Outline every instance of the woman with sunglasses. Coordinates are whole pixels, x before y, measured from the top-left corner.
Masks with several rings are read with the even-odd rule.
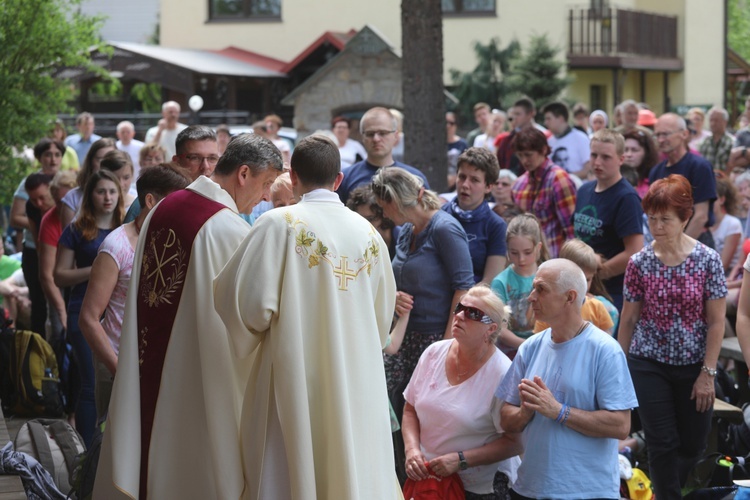
[[[443,477],[458,473],[463,483],[467,500],[484,499],[507,499],[520,461],[516,456],[522,451],[519,436],[504,432],[499,419],[499,400],[493,396],[498,381],[503,379],[512,362],[495,347],[495,341],[505,320],[505,305],[486,285],[480,284],[470,289],[455,306],[451,325],[452,339],[437,342],[428,347],[422,355],[404,394],[406,401],[403,414],[402,430],[405,446],[407,476],[414,481],[424,480],[431,474]]]

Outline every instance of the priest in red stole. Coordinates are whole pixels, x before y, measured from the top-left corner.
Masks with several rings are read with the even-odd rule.
[[[238,213],[249,213],[260,200],[269,196],[270,186],[282,169],[282,157],[271,141],[245,133],[232,139],[210,178],[201,176],[186,189],[169,195],[146,217],[136,251],[121,337],[120,352],[93,497],[110,500],[119,498],[160,499],[240,499],[244,489],[237,421],[249,368],[237,364],[223,323],[214,309],[212,282],[251,229]]]
[[[296,146],[291,159],[291,178],[297,204],[265,213],[257,222],[215,282],[215,306],[227,328],[238,355],[253,357],[252,371],[245,394],[240,424],[246,491],[243,497],[250,500],[284,499],[303,500],[390,500],[403,498],[395,474],[386,384],[382,356],[394,311],[396,289],[387,246],[370,223],[343,205],[334,191],[342,179],[338,149],[328,138],[310,135]]]

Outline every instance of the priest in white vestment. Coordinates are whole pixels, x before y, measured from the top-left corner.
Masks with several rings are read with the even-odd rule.
[[[297,205],[267,211],[257,222],[215,282],[215,304],[239,356],[253,356],[253,366],[245,395],[240,424],[246,491],[244,497],[251,500],[285,499],[302,500],[384,500],[402,498],[395,473],[382,351],[386,343],[395,306],[396,289],[387,246],[372,225],[356,213],[346,208],[334,191],[342,179],[338,149],[333,142],[323,136],[309,136],[297,144],[291,159],[291,177]]]
[[[262,198],[268,199],[270,187],[283,166],[280,153],[269,141],[248,133],[232,139],[211,178],[201,176],[186,189],[169,195],[146,217],[136,251],[121,337],[119,358],[95,485],[93,498],[110,500],[119,498],[180,499],[239,499],[245,486],[242,472],[238,420],[250,366],[237,364],[222,321],[213,307],[213,281],[251,228],[237,213],[249,213]]]

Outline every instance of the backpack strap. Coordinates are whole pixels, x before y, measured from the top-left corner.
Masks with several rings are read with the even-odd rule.
[[[34,448],[36,451],[38,459],[42,465],[50,474],[54,474],[55,469],[51,451],[48,441],[48,438],[44,429],[44,425],[38,421],[32,420],[27,422],[27,424]]]
[[[63,421],[57,420],[52,422],[49,427],[51,432],[59,446],[63,454],[64,459],[67,466],[69,479],[72,481],[76,457],[79,453],[75,442],[70,434],[68,425]]]

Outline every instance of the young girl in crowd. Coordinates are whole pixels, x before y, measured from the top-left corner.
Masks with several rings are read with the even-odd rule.
[[[83,191],[83,197],[77,220],[65,228],[59,240],[57,260],[54,273],[55,284],[60,287],[72,287],[67,310],[67,337],[74,350],[81,380],[81,389],[76,410],[76,428],[84,439],[86,446],[90,446],[96,422],[96,414],[94,394],[94,369],[91,351],[79,327],[79,315],[91,271],[91,266],[97,254],[97,250],[107,235],[121,224],[124,213],[120,182],[113,172],[101,170],[90,176]]]
[[[725,273],[728,273],[740,261],[742,233],[742,225],[739,219],[733,215],[737,210],[738,197],[736,188],[727,178],[716,178],[717,199],[714,208],[715,224],[710,228],[714,239],[716,252],[720,254]]]
[[[123,197],[124,208],[126,213],[136,197],[131,191],[134,179],[134,167],[131,159],[128,153],[118,150],[114,150],[107,153],[102,160],[100,165],[102,169],[107,170],[114,173],[119,180]]]
[[[611,335],[615,334],[615,327],[619,318],[619,314],[616,308],[612,303],[604,286],[597,274],[598,260],[595,251],[588,245],[577,238],[566,242],[561,249],[560,257],[570,260],[580,267],[586,277],[588,285],[588,292],[581,310],[582,319],[589,321],[595,326]],[[535,333],[541,332],[549,327],[545,322],[537,321],[534,328]]]
[[[83,191],[89,179],[94,173],[99,171],[101,161],[108,152],[115,150],[115,141],[110,138],[102,138],[93,143],[86,156],[79,172],[77,180],[78,187],[68,192],[62,201],[63,205],[60,212],[61,227],[66,228],[74,218],[82,203]]]
[[[523,341],[532,335],[535,319],[527,301],[538,266],[549,258],[549,254],[539,221],[534,215],[526,213],[516,216],[507,227],[506,238],[509,266],[492,280],[491,288],[512,310],[509,324],[501,328],[498,340],[499,346],[509,357],[513,357]]]

